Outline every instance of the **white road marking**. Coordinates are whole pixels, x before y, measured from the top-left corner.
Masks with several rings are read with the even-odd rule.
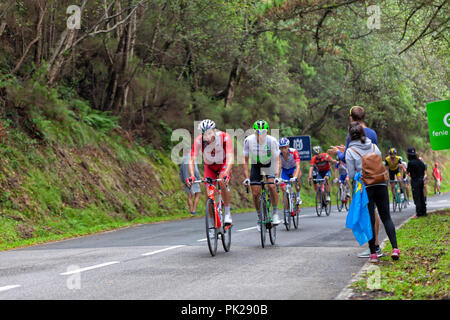
[[[10,285],[8,286],[0,287],[0,292],[1,292],[9,290],[20,287],[20,285]]]
[[[250,230],[258,228],[255,226],[253,227],[242,229],[236,231],[239,232]]]
[[[68,275],[76,273],[80,273],[86,271],[103,267],[108,266],[113,264],[117,264],[121,262],[118,261],[111,261],[113,262],[109,262],[92,266],[91,267],[87,267],[71,271],[59,274],[62,275]]]
[[[142,256],[147,256],[152,255],[163,252],[171,250],[182,247],[185,247],[185,245],[177,245],[179,246],[174,246],[167,248],[155,251],[142,254]]]
[[[199,242],[207,241],[207,238],[203,238],[205,239],[200,239],[196,241]]]

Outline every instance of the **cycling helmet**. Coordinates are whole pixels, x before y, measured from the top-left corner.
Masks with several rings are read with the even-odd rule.
[[[318,154],[322,153],[322,150],[320,146],[314,146],[312,149],[312,151],[314,155],[318,155]]]
[[[391,148],[389,151],[389,154],[392,155],[392,154],[396,155],[397,154],[397,150],[395,148]]]
[[[203,133],[211,129],[214,129],[216,127],[215,122],[209,119],[204,119],[198,126],[198,130],[202,131],[202,133]]]
[[[259,134],[267,133],[269,127],[268,123],[264,120],[257,120],[254,124],[254,130]]]
[[[283,137],[281,138],[280,138],[279,142],[279,146],[282,147],[288,146],[289,148],[290,143],[289,139],[285,138],[287,137]]]

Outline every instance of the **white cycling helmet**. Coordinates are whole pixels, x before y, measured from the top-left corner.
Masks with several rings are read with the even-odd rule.
[[[198,126],[198,130],[202,131],[202,133],[203,133],[211,129],[214,129],[216,127],[215,122],[209,119],[204,119]]]

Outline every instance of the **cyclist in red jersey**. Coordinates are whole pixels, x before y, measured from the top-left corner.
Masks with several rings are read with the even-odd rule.
[[[232,220],[230,212],[230,193],[226,187],[230,180],[231,171],[234,160],[234,151],[231,137],[227,133],[220,131],[215,128],[215,123],[211,120],[207,119],[200,122],[199,130],[203,133],[195,139],[193,145],[191,152],[191,157],[189,163],[189,169],[190,177],[185,181],[189,187],[195,179],[194,173],[196,160],[200,152],[202,153],[204,162],[204,178],[209,177],[213,179],[224,179],[219,182],[221,189],[225,213],[224,220],[224,224],[231,224]]]
[[[310,183],[312,178],[313,169],[316,167],[318,171],[317,179],[325,179],[325,188],[327,193],[331,192],[330,191],[330,185],[329,180],[331,177],[331,163],[338,163],[327,153],[322,153],[322,150],[320,146],[315,146],[312,151],[314,155],[311,161],[311,164],[309,172],[308,182]],[[327,201],[330,202],[331,200],[327,194]]]

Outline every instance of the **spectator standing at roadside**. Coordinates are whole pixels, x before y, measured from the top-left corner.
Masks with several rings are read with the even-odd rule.
[[[395,227],[390,216],[389,197],[387,182],[380,182],[365,186],[369,200],[368,207],[371,220],[373,237],[369,242],[369,247],[370,251],[369,262],[374,263],[378,262],[377,250],[375,244],[375,204],[380,217],[392,246],[393,250],[391,258],[398,261],[400,254],[397,243]],[[351,122],[349,129],[349,133],[351,140],[349,147],[346,153],[346,162],[349,176],[352,180],[356,173],[362,171],[362,157],[367,154],[374,152],[379,155],[380,165],[382,165],[381,153],[377,146],[368,139],[362,126],[356,122]]]
[[[434,190],[435,194],[439,194],[440,196],[440,187],[442,179],[442,175],[441,175],[438,167],[438,163],[435,163],[434,166],[433,170],[433,174],[432,174],[435,181]]]
[[[375,131],[368,127],[365,123],[365,109],[360,106],[353,106],[350,110],[350,123],[357,122],[361,125],[365,132],[365,136],[371,140],[371,142],[377,145],[377,135]],[[337,156],[339,161],[340,160],[345,163],[345,158],[346,152],[350,142],[351,142],[351,138],[349,134],[347,134],[346,145],[336,146],[332,146],[328,151],[329,155]],[[381,257],[383,254],[378,241],[379,225],[380,219],[375,208],[375,242],[377,249],[378,257]],[[358,255],[358,257],[363,258],[369,257],[370,253],[370,249],[367,249],[366,251]]]
[[[427,216],[426,209],[426,205],[424,197],[424,177],[426,169],[425,165],[422,161],[418,159],[415,148],[411,147],[407,149],[408,160],[408,164],[407,171],[411,178],[411,185],[413,196],[414,201],[416,208],[416,214],[415,218],[423,216]]]
[[[427,202],[427,182],[428,178],[427,171],[428,167],[426,163],[424,162],[422,157],[419,157],[419,160],[423,162],[425,166],[424,181],[424,188],[423,193],[424,191],[424,195],[425,205]]]
[[[201,195],[200,184],[193,184],[190,189],[186,184],[186,179],[190,177],[188,166],[190,157],[189,153],[184,156],[180,165],[179,175],[180,179],[185,186],[185,191],[187,195],[188,200],[188,204],[191,215],[193,216],[197,215],[196,208]],[[195,176],[196,180],[202,180],[200,175],[197,164],[195,164]]]

